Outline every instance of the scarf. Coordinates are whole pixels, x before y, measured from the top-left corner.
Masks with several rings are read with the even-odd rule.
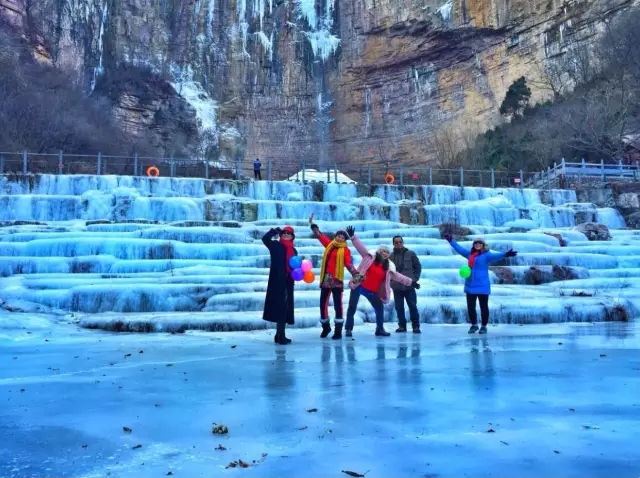
[[[346,246],[346,242],[337,243],[334,239],[325,249],[322,260],[320,275],[320,281],[324,280],[324,276],[326,269],[327,261],[330,253],[335,247],[336,251],[335,279],[339,281],[344,281],[344,251]]]
[[[286,270],[290,277],[292,270],[290,264],[289,265],[290,260],[295,254],[293,241],[287,240],[283,240],[281,237],[280,244],[284,246],[286,254],[285,262]]]
[[[482,253],[480,252],[475,252],[475,251],[471,253],[468,260],[468,266],[471,268],[473,268],[475,263],[476,258]]]

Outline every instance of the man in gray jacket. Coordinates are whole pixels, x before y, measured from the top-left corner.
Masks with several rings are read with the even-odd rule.
[[[411,287],[407,287],[393,280],[391,284],[394,294],[395,309],[398,317],[398,326],[397,333],[403,333],[407,331],[407,324],[404,305],[405,299],[409,310],[413,333],[420,333],[419,313],[417,307],[417,302],[416,291]],[[416,254],[412,251],[404,247],[403,237],[396,235],[393,239],[393,252],[389,259],[395,264],[397,272],[401,273],[416,281],[420,279],[421,271],[421,265]]]

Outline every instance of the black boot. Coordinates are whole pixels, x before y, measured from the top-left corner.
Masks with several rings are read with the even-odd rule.
[[[334,340],[342,339],[342,332],[343,324],[341,323],[335,323],[335,330],[333,335],[332,338]]]
[[[277,324],[275,338],[274,336],[274,341],[276,344],[280,344],[284,345],[292,343],[291,339],[288,339],[285,334],[285,328],[286,324],[283,322],[278,322]]]
[[[320,336],[321,338],[325,338],[331,333],[331,329],[329,319],[321,319],[322,329],[321,335]]]

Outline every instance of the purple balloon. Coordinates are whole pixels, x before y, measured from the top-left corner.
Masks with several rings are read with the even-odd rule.
[[[294,281],[301,281],[304,277],[304,272],[301,268],[297,268],[292,271],[291,275]]]

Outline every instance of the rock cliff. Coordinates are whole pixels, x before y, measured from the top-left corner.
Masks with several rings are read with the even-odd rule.
[[[187,125],[178,129],[185,143],[206,142],[197,150],[231,164],[258,156],[284,164],[304,158],[309,163],[325,164],[389,160],[409,164],[432,159],[425,137],[448,125],[480,132],[501,120],[497,110],[511,81],[523,75],[530,79],[540,75],[543,63],[563,54],[570,42],[595,37],[602,18],[630,4],[630,0],[327,0],[0,0],[2,15],[16,25],[41,35],[41,46],[58,66],[74,71],[89,93],[123,68],[142,68],[171,85],[171,91],[189,104],[188,113],[197,121],[198,135]],[[150,129],[166,139],[178,133],[169,116],[180,109],[164,88],[155,88],[159,97],[142,102],[135,92],[117,87],[113,110],[126,126],[143,132]],[[549,94],[531,82],[534,101]]]

